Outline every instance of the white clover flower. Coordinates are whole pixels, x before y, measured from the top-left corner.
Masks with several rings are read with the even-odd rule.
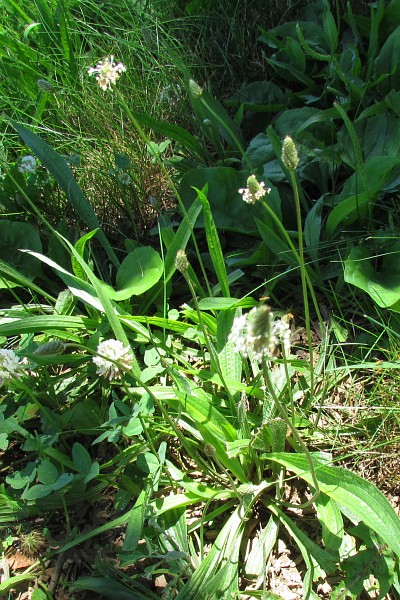
[[[228,338],[234,345],[236,350],[246,357],[250,354],[260,363],[263,357],[270,358],[275,355],[277,349],[281,346],[284,358],[289,356],[291,347],[290,340],[290,329],[287,320],[283,319],[274,319],[274,315],[270,308],[266,304],[259,307],[254,308],[248,313],[235,318]]]
[[[94,356],[92,360],[97,367],[96,372],[98,375],[106,377],[111,381],[122,377],[123,373],[131,370],[133,362],[133,357],[131,349],[129,346],[124,346],[121,341],[110,339],[112,340],[105,340],[98,345],[97,352],[99,356]]]
[[[101,88],[105,91],[108,89],[111,90],[113,84],[114,86],[119,78],[121,73],[126,71],[126,67],[121,63],[115,64],[113,55],[112,55],[103,61],[99,61],[96,67],[87,69],[90,76],[96,74],[96,80]]]
[[[0,387],[7,381],[18,377],[22,374],[18,371],[21,367],[19,360],[13,350],[7,349],[0,349]]]
[[[243,196],[243,200],[247,203],[251,204],[255,204],[259,200],[271,192],[271,188],[265,188],[265,182],[258,183],[255,175],[250,175],[247,180],[247,188],[242,188],[237,191]]]
[[[22,173],[29,173],[31,174],[35,172],[38,167],[38,164],[36,160],[33,156],[29,155],[28,155],[21,158],[17,167],[17,170]]]

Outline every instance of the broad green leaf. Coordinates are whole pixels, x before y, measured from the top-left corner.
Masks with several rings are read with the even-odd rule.
[[[186,413],[194,422],[205,443],[215,447],[217,459],[238,478],[241,482],[245,482],[246,478],[241,465],[237,459],[233,458],[229,459],[226,452],[225,443],[229,441],[233,441],[237,439],[237,432],[229,422],[213,405],[211,396],[210,396],[200,388],[191,389],[190,395],[180,390],[176,390],[176,394],[181,404],[183,413]]]
[[[41,461],[41,462],[37,468],[37,476],[39,481],[44,484],[54,484],[58,477],[58,469],[49,461],[45,459]]]
[[[294,522],[289,516],[274,505],[270,505],[268,509],[278,518],[280,523],[285,527],[288,533],[294,540],[301,552],[307,567],[307,572],[303,579],[304,598],[315,598],[312,595],[312,582],[321,579],[325,579],[325,576],[335,573],[336,569],[336,564],[335,557],[317,544],[299,527]]]
[[[332,54],[337,50],[338,37],[338,30],[336,25],[335,20],[329,8],[325,8],[323,15],[323,28],[327,39],[329,44],[329,48]]]
[[[385,102],[382,109],[386,111],[371,116],[365,111],[354,124],[355,131],[360,143],[364,160],[368,161],[374,157],[394,157],[398,156],[400,148],[400,126],[398,116],[387,111],[387,106]],[[339,150],[341,159],[354,168],[354,155],[349,134],[344,127],[338,134],[338,140],[340,143]],[[389,104],[395,104],[397,100],[396,92],[392,90],[391,100],[387,100]]]
[[[383,94],[388,93],[391,89],[398,90],[400,89],[400,35],[400,24],[389,36],[385,41],[378,55],[375,60],[374,65],[373,74],[375,81],[379,81],[378,88]]]
[[[323,197],[318,200],[307,214],[304,226],[304,238],[307,248],[307,252],[314,263],[318,265],[319,243],[320,245],[321,230],[322,212],[324,204],[324,199]]]
[[[235,498],[236,496],[235,492],[226,488],[219,488],[215,486],[212,487],[204,483],[195,481],[191,478],[188,477],[174,465],[171,462],[167,461],[168,470],[173,480],[179,483],[180,487],[183,487],[195,497],[197,496],[198,500],[207,500],[216,498],[222,499]]]
[[[160,535],[160,541],[168,551],[170,551],[179,549],[179,553],[183,553],[183,557],[188,557],[190,552],[188,541],[188,528],[187,517],[185,509],[183,507],[179,509],[173,509],[167,512],[163,517],[163,526],[165,530]]]
[[[318,131],[321,125],[325,128],[333,118],[338,118],[337,112],[333,109],[324,110],[308,107],[302,107],[304,108],[292,109],[283,112],[277,119],[274,125],[274,132],[281,138],[287,135],[292,135],[296,141],[299,137],[299,133],[305,130],[312,128],[316,126]]]
[[[365,292],[382,308],[390,308],[393,310],[400,311],[400,243],[395,243],[389,247],[383,256],[381,265],[378,271],[373,265],[374,256],[371,256],[371,250],[363,246],[357,246],[350,251],[349,255],[345,261],[344,278],[346,282],[356,286]]]
[[[104,288],[109,298],[118,301],[129,299],[133,296],[142,294],[153,287],[160,279],[163,273],[164,267],[163,262],[157,251],[150,247],[140,247],[129,253],[123,261],[116,274],[116,290],[108,286]]]
[[[29,250],[29,254],[56,270],[60,278],[68,287],[72,294],[83,302],[88,304],[99,311],[105,312],[102,304],[97,296],[93,286],[87,281],[89,278],[85,276],[85,280],[73,275],[61,266],[46,256]],[[83,262],[83,261],[79,256],[79,260]],[[76,265],[80,262],[76,260]],[[84,268],[81,272],[85,273]]]
[[[268,225],[260,219],[256,219],[256,222],[259,233],[264,243],[270,250],[281,262],[294,268],[298,268],[298,263],[297,259],[293,254],[292,250],[288,245],[286,241],[276,232],[276,228],[271,224]]]
[[[89,232],[83,236],[76,242],[74,246],[76,251],[78,252],[82,259],[84,259],[84,256],[86,244],[97,232],[97,229]],[[85,281],[86,277],[83,270],[80,266],[78,262],[72,254],[71,259],[72,269],[75,276]]]
[[[217,332],[216,347],[220,368],[226,381],[241,382],[243,365],[241,357],[232,341],[229,340],[229,336],[236,313],[235,310],[220,312],[217,317]],[[239,394],[235,394],[233,389],[230,387],[232,395],[239,399]]]
[[[234,298],[223,298],[219,297],[215,298],[211,297],[207,297],[200,300],[199,305],[200,310],[209,311],[224,311],[229,310],[235,308],[252,308],[259,304],[253,298],[247,297],[242,299]]]
[[[318,89],[313,80],[306,74],[295,66],[288,63],[283,60],[278,60],[277,56],[272,58],[265,58],[266,61],[282,78],[291,82],[295,79],[310,89],[314,94],[318,93]]]
[[[149,498],[149,487],[147,484],[139,495],[134,506],[131,510],[128,519],[124,542],[122,549],[123,553],[131,552],[135,550],[140,539],[141,539],[143,530],[145,515],[145,511]]]
[[[55,297],[50,294],[32,282],[30,276],[25,276],[20,273],[17,269],[15,269],[1,260],[0,261],[0,287],[1,289],[1,284],[5,281],[9,282],[9,286],[12,287],[15,285],[25,287],[26,289],[34,291],[45,298],[53,302],[55,301]]]
[[[30,600],[52,600],[54,596],[52,596],[49,591],[48,593],[43,590],[39,588],[37,588],[32,592]]]
[[[384,9],[384,13],[381,25],[381,29],[380,33],[383,39],[387,39],[396,27],[400,25],[400,0],[391,0],[386,4],[385,2]]]
[[[360,178],[360,174],[355,173],[347,183],[347,189],[345,188],[341,195],[342,199],[329,215],[326,225],[326,234],[329,239],[341,224],[348,226],[360,217],[365,216],[368,207],[372,205],[378,194],[382,189],[387,181],[393,168],[397,165],[399,159],[389,156],[375,156],[364,164],[365,179]],[[354,191],[350,191],[353,187]]]
[[[342,515],[335,501],[324,493],[320,493],[315,503],[317,513],[317,517],[321,524],[322,528],[322,539],[326,548],[332,555],[336,555],[338,552],[343,540],[344,528]]]
[[[7,336],[41,332],[48,332],[54,330],[62,330],[66,331],[69,329],[73,330],[92,331],[96,330],[99,324],[98,320],[89,318],[82,316],[75,316],[61,315],[57,316],[49,315],[33,316],[29,315],[29,317],[15,318],[0,318],[0,335]]]
[[[238,591],[238,568],[240,544],[244,529],[245,522],[240,513],[240,506],[231,516],[220,532],[210,551],[197,569],[193,573],[176,598],[176,600],[198,600],[202,597],[219,598],[227,598]]]
[[[246,577],[250,579],[256,579],[257,585],[261,585],[265,576],[265,565],[268,564],[270,554],[278,538],[279,528],[279,522],[277,518],[271,516],[266,526],[262,529],[261,533],[254,538],[251,550],[244,565]]]
[[[0,583],[0,594],[13,593],[16,588],[22,583],[30,581],[37,578],[35,574],[25,573],[26,574],[12,576],[6,579]]]
[[[195,189],[202,204],[204,223],[206,234],[208,248],[215,272],[220,285],[221,291],[223,296],[228,297],[230,296],[230,292],[226,269],[224,258],[217,229],[213,217],[209,201],[204,190]]]
[[[52,487],[54,491],[57,491],[62,489],[71,483],[75,476],[71,473],[62,473],[54,483]]]
[[[21,494],[21,499],[28,501],[32,501],[40,499],[45,497],[51,493],[53,489],[53,485],[49,484],[37,484],[24,491],[22,495]]]
[[[249,110],[255,112],[277,112],[283,109],[286,105],[286,100],[283,92],[279,86],[269,81],[255,81],[246,85],[242,86],[240,90],[231,96],[225,103],[232,106],[243,105],[244,110]],[[251,161],[253,167],[256,165]]]
[[[85,475],[89,472],[92,462],[90,455],[84,446],[80,442],[75,442],[72,449],[72,455],[75,468],[80,473]]]
[[[339,507],[342,505],[354,514],[369,527],[378,534],[381,539],[389,546],[396,555],[400,557],[400,520],[396,513],[383,494],[371,483],[345,468],[325,465],[314,458],[314,464],[319,485],[321,491],[336,501]],[[268,459],[279,463],[312,485],[313,482],[307,457],[302,454],[277,453],[268,455]]]
[[[157,300],[159,294],[165,290],[165,285],[172,277],[176,270],[175,261],[178,250],[185,250],[186,246],[191,235],[195,224],[202,207],[200,200],[197,196],[194,201],[188,209],[181,222],[175,234],[171,231],[167,230],[170,235],[168,235],[168,243],[165,242],[167,247],[167,253],[165,257],[164,273],[165,273],[163,281],[159,284],[149,293],[145,303],[141,308],[141,313],[148,314],[148,308]]]

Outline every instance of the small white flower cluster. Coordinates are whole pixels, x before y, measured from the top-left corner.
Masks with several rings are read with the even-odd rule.
[[[111,90],[113,85],[115,85],[121,73],[126,71],[126,67],[121,63],[115,64],[113,55],[112,55],[103,61],[99,61],[96,67],[87,69],[90,76],[96,74],[96,80],[101,88],[105,91],[108,89]]]
[[[275,355],[277,348],[281,346],[284,357],[289,357],[291,348],[290,339],[290,330],[288,322],[284,318],[275,320],[274,315],[268,306],[262,304],[262,306],[254,308],[248,313],[235,318],[232,327],[228,340],[233,343],[237,351],[247,358],[251,354],[260,363],[263,357],[270,358]]]
[[[271,192],[271,188],[265,188],[265,182],[258,183],[255,175],[251,175],[247,180],[247,188],[242,188],[237,191],[242,195],[244,201],[249,204],[254,204],[263,197]]]
[[[121,378],[124,373],[132,369],[133,357],[131,349],[129,346],[124,346],[121,341],[110,339],[102,342],[98,345],[97,350],[98,356],[93,357],[93,363],[97,366],[96,373],[101,376],[108,378],[111,381],[115,379]]]
[[[28,155],[21,158],[17,166],[17,170],[22,173],[27,173],[31,174],[35,173],[36,169],[38,168],[38,164],[36,160],[33,156],[29,155]]]
[[[20,366],[21,366],[18,358],[12,349],[0,349],[0,387],[6,382],[14,378],[21,376],[21,373],[19,373]]]

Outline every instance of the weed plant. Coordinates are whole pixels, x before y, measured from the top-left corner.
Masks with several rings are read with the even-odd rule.
[[[124,81],[131,108],[144,113],[177,121],[185,119],[186,107],[180,84],[182,76],[177,64],[180,48],[167,34],[162,24],[150,11],[143,13],[141,3],[135,5],[124,0],[112,4],[103,3],[100,11],[97,3],[87,2],[58,3],[48,0],[30,2],[23,10],[17,2],[10,1],[1,5],[4,51],[1,67],[1,111],[21,122],[31,125],[36,132],[42,132],[50,144],[65,156],[109,231],[117,240],[120,236],[118,228],[139,233],[151,223],[153,212],[150,196],[162,207],[169,198],[169,191],[147,148],[124,119],[117,104],[109,97],[100,98],[86,76],[87,70],[95,61],[112,53],[123,57],[128,70]],[[22,146],[5,122],[2,137],[3,168],[21,157]],[[53,223],[60,221],[65,211],[65,205],[61,205],[54,215]]]
[[[32,60],[31,91],[45,56],[52,68],[45,76],[67,93],[63,99],[47,90],[38,114],[34,96],[25,108],[22,94],[10,100],[5,121],[3,190],[4,204],[0,282],[6,298],[0,314],[0,434],[4,479],[0,492],[1,547],[6,565],[18,548],[30,562],[20,574],[11,568],[0,584],[0,593],[10,595],[19,586],[36,585],[36,599],[57,597],[56,586],[67,587],[68,593],[131,599],[174,598],[180,600],[284,597],[293,582],[274,576],[281,555],[290,553],[300,575],[295,592],[302,598],[399,598],[400,521],[389,501],[372,482],[356,473],[362,439],[371,453],[384,444],[389,430],[395,429],[388,452],[393,455],[398,437],[398,411],[380,395],[376,375],[396,388],[398,345],[397,221],[394,210],[375,210],[398,190],[398,39],[400,27],[396,1],[372,7],[369,19],[357,17],[349,6],[343,18],[333,14],[327,1],[314,2],[298,23],[289,22],[261,32],[259,42],[265,45],[265,65],[272,79],[244,84],[225,105],[192,78],[170,37],[151,48],[143,65],[153,65],[150,55],[166,51],[179,67],[191,106],[190,131],[145,104],[146,88],[133,63],[138,42],[127,43],[132,32],[120,27],[135,10],[124,2],[117,17],[106,3],[99,18],[95,4],[35,2],[24,11],[11,0],[3,6],[19,24],[35,16],[41,25],[28,28],[22,45],[8,31],[9,52],[20,50],[19,61],[4,60],[3,69],[21,68]],[[113,175],[134,176],[129,152],[147,152],[153,173],[172,191],[177,204],[175,212],[160,215],[152,237],[138,241],[134,227],[120,246],[109,234],[89,186],[105,185],[102,177],[83,178],[70,156],[79,139],[95,167],[114,155]],[[80,220],[75,239],[57,225],[34,190],[44,190],[46,178]],[[42,556],[55,559],[92,543],[90,563],[71,581],[60,567],[51,581],[45,578]],[[146,27],[159,32],[156,14],[148,8]],[[119,146],[122,126],[134,140],[128,148]],[[176,85],[175,72],[165,69],[165,84]],[[351,414],[367,406],[369,416],[356,421]],[[29,219],[16,219],[22,207],[28,209]],[[359,373],[374,383],[361,388]],[[346,458],[354,470],[337,465]]]

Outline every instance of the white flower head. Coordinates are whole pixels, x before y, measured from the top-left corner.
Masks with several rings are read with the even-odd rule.
[[[242,195],[244,201],[249,204],[254,204],[263,197],[271,192],[271,188],[265,188],[265,182],[258,183],[255,175],[250,175],[247,180],[247,188],[242,188],[237,191]]]
[[[275,355],[277,349],[281,346],[284,358],[289,356],[291,347],[290,342],[290,329],[286,319],[275,319],[270,307],[266,305],[262,305],[253,309],[248,313],[235,318],[232,327],[229,337],[229,341],[233,343],[236,350],[246,357],[250,354],[260,363],[263,357],[270,358]]]
[[[133,361],[133,357],[131,349],[129,346],[124,346],[121,341],[110,339],[102,342],[98,345],[97,350],[98,356],[94,356],[92,359],[97,368],[95,372],[99,375],[107,378],[111,381],[115,379],[121,378],[124,373],[131,370]]]
[[[126,67],[121,63],[115,64],[113,55],[109,56],[103,61],[99,61],[95,68],[92,67],[88,69],[88,73],[90,76],[96,74],[96,80],[101,88],[105,91],[108,89],[111,90],[113,84],[114,86],[119,78],[121,73],[126,71]]]
[[[28,155],[21,158],[17,166],[17,170],[22,173],[26,173],[33,174],[36,170],[38,168],[38,164],[36,160],[33,156],[29,155]]]
[[[14,378],[21,376],[19,370],[21,367],[19,360],[13,350],[9,349],[0,349],[0,387],[6,382]]]

